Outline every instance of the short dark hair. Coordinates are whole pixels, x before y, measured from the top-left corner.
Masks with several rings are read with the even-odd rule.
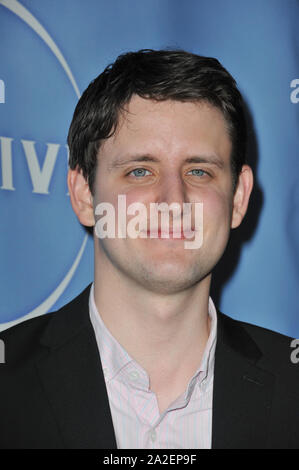
[[[94,183],[97,164],[97,157],[101,142],[113,135],[116,130],[120,113],[129,102],[133,95],[138,95],[143,98],[161,101],[170,99],[185,102],[206,102],[221,110],[226,121],[229,134],[232,144],[231,166],[232,172],[233,192],[235,192],[239,174],[246,159],[246,146],[247,134],[243,100],[234,79],[217,59],[198,55],[181,50],[161,50],[143,49],[136,52],[130,52],[120,55],[113,64],[108,65],[100,75],[92,81],[82,95],[75,109],[68,135],[69,154],[69,165],[71,169],[78,167],[82,172],[89,185],[91,192],[94,193]]]

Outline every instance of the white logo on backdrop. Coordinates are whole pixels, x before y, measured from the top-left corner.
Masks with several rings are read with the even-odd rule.
[[[1,104],[5,103],[5,86],[4,81],[0,79],[0,102]]]
[[[33,15],[17,0],[0,0],[0,5],[4,6],[24,21],[47,45],[56,57],[69,79],[75,91],[78,98],[80,98],[80,93],[70,68],[58,47],[45,29]],[[77,255],[71,267],[65,277],[50,295],[39,305],[29,313],[14,321],[0,324],[0,331],[8,328],[22,321],[45,314],[55,303],[65,290],[72,278],[78,266],[83,254],[88,239],[88,235],[85,235],[84,239]],[[33,178],[37,190],[41,186],[45,187],[45,182],[43,179]],[[9,167],[6,172],[6,178],[10,178]],[[29,142],[23,142],[27,147],[31,145]],[[30,155],[29,149],[27,148],[28,152],[25,155]],[[14,189],[12,183],[10,189]],[[39,173],[35,171],[37,177]],[[46,171],[44,174],[46,179]]]

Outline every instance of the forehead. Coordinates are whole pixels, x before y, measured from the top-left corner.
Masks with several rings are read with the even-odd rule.
[[[109,159],[110,163],[114,159],[118,159],[125,155],[136,154],[140,153],[154,155],[174,161],[199,153],[219,155],[224,161],[230,156],[231,148],[231,143],[227,128],[227,124],[221,110],[205,102],[183,102],[171,100],[157,101],[142,98],[135,95],[120,114],[117,128],[115,134],[104,142],[101,148],[101,159]]]

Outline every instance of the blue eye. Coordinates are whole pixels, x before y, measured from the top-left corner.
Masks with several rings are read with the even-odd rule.
[[[135,173],[134,175],[134,176],[139,177],[145,176],[144,172],[149,171],[147,170],[142,168],[138,168],[133,170],[128,174]],[[136,175],[135,171],[136,172],[138,173]]]
[[[132,174],[133,174],[133,176],[137,178],[141,178],[148,175],[145,174],[147,171],[149,175],[151,173],[150,171],[143,168],[137,168],[133,170],[132,170],[127,174],[128,176]],[[201,169],[191,169],[193,170],[189,170],[194,173],[192,174],[195,176],[199,176],[201,177],[208,174],[207,172]]]
[[[203,174],[207,174],[208,173],[201,169],[193,169],[189,171],[195,172],[195,174],[193,173],[194,176],[203,176]]]

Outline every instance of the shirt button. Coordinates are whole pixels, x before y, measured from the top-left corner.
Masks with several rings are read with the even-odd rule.
[[[139,377],[139,373],[137,371],[134,371],[130,372],[130,379],[133,381],[137,380]]]
[[[108,368],[106,367],[104,367],[103,370],[104,375],[107,376],[108,372]]]
[[[152,430],[150,434],[150,436],[153,443],[156,439],[156,431],[154,430]]]

